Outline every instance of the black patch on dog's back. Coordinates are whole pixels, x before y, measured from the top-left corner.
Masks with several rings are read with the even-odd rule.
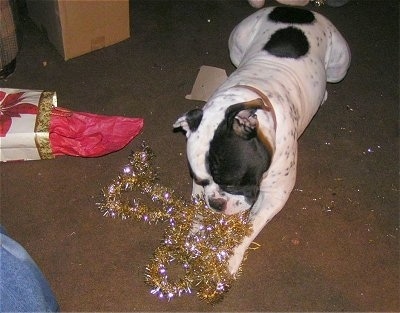
[[[290,7],[277,7],[272,11],[271,11],[268,17],[271,21],[284,23],[301,24],[310,24],[314,22],[315,18],[314,14],[310,11],[298,8]]]
[[[278,30],[271,37],[269,41],[265,44],[264,49],[273,55],[284,58],[299,58],[307,53],[309,49],[309,43],[306,37],[303,32],[299,29],[294,27],[289,27]]]

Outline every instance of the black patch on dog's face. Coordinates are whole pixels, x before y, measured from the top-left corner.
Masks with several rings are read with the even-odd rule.
[[[301,57],[305,55],[309,50],[309,44],[307,39],[303,32],[299,29],[294,27],[289,27],[278,30],[271,37],[269,41],[265,44],[264,49],[273,55],[284,58],[292,58],[296,59]]]
[[[243,104],[239,104],[231,107],[226,113],[225,118],[218,127],[211,142],[208,157],[208,167],[215,183],[219,185],[222,190],[231,194],[245,196],[247,201],[252,204],[255,201],[259,191],[259,186],[263,174],[268,168],[272,157],[257,136],[256,131],[248,133],[248,137],[237,134],[233,128],[233,124],[236,123],[235,116],[245,109]]]
[[[277,7],[267,16],[271,21],[284,23],[299,24],[310,24],[315,21],[315,17],[313,13],[307,10],[291,7]]]

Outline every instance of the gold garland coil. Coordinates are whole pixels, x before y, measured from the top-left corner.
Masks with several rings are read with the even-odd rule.
[[[195,289],[199,298],[209,303],[214,303],[222,299],[238,275],[232,275],[228,268],[228,261],[235,247],[243,241],[244,237],[249,235],[252,230],[248,211],[232,215],[227,215],[214,212],[208,208],[202,199],[195,198],[190,201],[186,201],[172,190],[159,184],[157,174],[151,162],[154,157],[152,150],[143,142],[141,151],[132,152],[129,158],[129,163],[123,167],[122,171],[118,176],[108,187],[103,190],[103,201],[96,204],[103,215],[107,217],[126,219],[133,219],[149,223],[166,222],[167,226],[162,240],[145,269],[145,280],[151,287],[151,293],[161,298],[171,299],[176,296],[191,293]],[[174,263],[180,264],[184,273],[183,277],[179,277],[172,282],[168,274],[168,268]],[[151,199],[154,208],[146,205],[137,197],[130,199],[123,199],[123,193],[132,191],[136,192]]]

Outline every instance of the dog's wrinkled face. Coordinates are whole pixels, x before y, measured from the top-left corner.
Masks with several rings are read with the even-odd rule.
[[[262,103],[260,98],[252,101],[231,105],[223,112],[211,112],[207,110],[193,109],[177,120],[173,127],[180,127],[186,132],[187,140],[187,154],[191,173],[195,183],[203,187],[205,199],[209,207],[217,211],[232,214],[251,208],[258,196],[260,183],[263,175],[268,169],[271,159],[271,153],[263,143],[258,127],[257,111],[262,109]]]

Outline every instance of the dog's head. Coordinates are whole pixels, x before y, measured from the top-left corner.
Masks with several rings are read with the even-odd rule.
[[[272,156],[272,150],[260,127],[260,117],[264,112],[262,99],[255,100],[224,106],[207,106],[203,109],[194,109],[186,113],[175,122],[174,127],[183,129],[186,133],[187,141],[187,155],[193,180],[204,188],[205,201],[211,209],[229,214],[233,214],[251,208],[257,198],[260,188],[260,183],[264,174],[268,169]]]

